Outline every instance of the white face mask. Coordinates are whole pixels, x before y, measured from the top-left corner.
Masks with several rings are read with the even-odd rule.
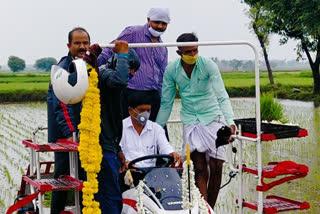
[[[155,30],[150,26],[148,29],[152,36],[156,37],[160,37],[164,32],[160,32]]]

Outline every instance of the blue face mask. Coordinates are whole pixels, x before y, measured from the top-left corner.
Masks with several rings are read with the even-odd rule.
[[[145,126],[147,122],[148,118],[149,120],[150,114],[150,113],[146,111],[143,112],[139,114],[132,108],[131,108],[137,115],[136,117],[132,116],[133,117],[143,126]]]

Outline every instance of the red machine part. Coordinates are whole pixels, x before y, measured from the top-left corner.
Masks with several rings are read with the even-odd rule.
[[[311,205],[307,202],[301,202],[284,198],[282,197],[271,195],[272,196],[267,196],[265,200],[263,202],[263,213],[270,214],[274,214],[280,212],[292,210],[300,210],[309,209]],[[257,201],[248,202],[244,201],[243,202],[243,206],[255,210],[257,210]]]
[[[308,174],[309,168],[305,165],[297,164],[291,161],[284,161],[280,162],[271,162],[263,168],[261,180],[262,186],[257,186],[256,190],[259,191],[263,191],[263,192],[267,191],[273,187],[279,185],[288,181],[304,177]],[[282,175],[289,175],[289,176],[281,178],[281,179],[268,183],[268,184],[264,182],[264,178],[274,178]],[[243,171],[257,175],[258,175],[258,171],[256,167],[252,169],[245,166],[243,166]]]
[[[23,140],[22,143],[28,147],[34,149],[39,152],[51,152],[49,151],[56,152],[67,152],[74,151],[74,152],[78,151],[78,143],[62,139],[61,139],[54,143],[35,143],[31,141],[33,140]]]

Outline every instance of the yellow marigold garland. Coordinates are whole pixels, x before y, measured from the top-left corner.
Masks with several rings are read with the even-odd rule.
[[[100,91],[98,87],[98,75],[96,71],[92,66],[88,65],[86,70],[90,71],[91,70],[89,78],[89,87],[86,93],[82,102],[81,121],[78,127],[80,131],[80,142],[78,147],[81,163],[81,165],[87,173],[87,179],[89,180],[84,182],[82,191],[83,193],[83,202],[84,207],[82,211],[85,214],[101,214],[101,211],[99,207],[99,202],[94,200],[94,194],[98,192],[98,184],[97,175],[100,170],[100,166],[102,158],[102,150],[100,144],[99,145],[100,125],[101,121],[100,116]]]

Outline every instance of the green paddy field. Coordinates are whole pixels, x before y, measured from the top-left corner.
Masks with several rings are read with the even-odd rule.
[[[0,102],[13,102],[36,101],[45,101],[46,94],[50,78],[50,73],[27,73],[15,74],[7,72],[9,73],[0,73]],[[288,99],[319,102],[319,96],[313,96],[313,80],[311,70],[303,70],[301,71],[277,71],[273,72],[275,85],[270,86],[267,72],[260,72],[260,78],[261,92],[273,92],[277,98]],[[230,97],[253,97],[255,93],[255,76],[254,72],[222,72],[222,76]]]

